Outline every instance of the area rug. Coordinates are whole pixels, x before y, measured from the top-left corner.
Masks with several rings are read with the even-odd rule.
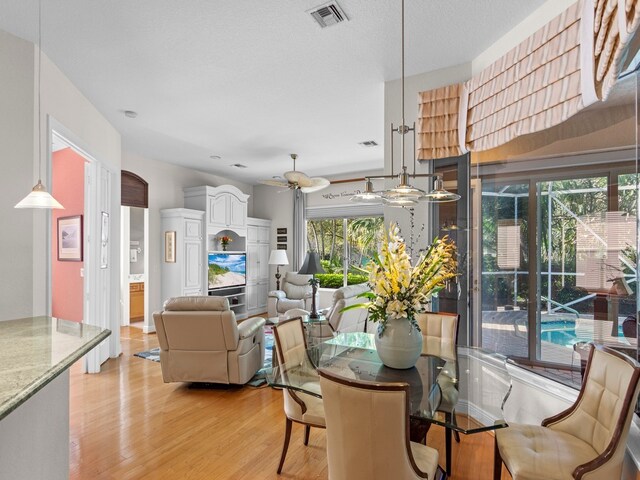
[[[272,361],[274,341],[272,326],[264,326],[265,340],[265,357],[262,370],[261,368],[256,374],[247,384],[256,387],[262,386],[266,384],[265,373],[266,369],[272,367]],[[160,348],[159,347],[146,351],[135,353],[134,356],[156,362],[160,362]]]

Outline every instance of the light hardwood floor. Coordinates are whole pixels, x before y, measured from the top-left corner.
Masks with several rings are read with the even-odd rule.
[[[71,479],[315,479],[327,479],[327,472],[324,430],[312,429],[309,447],[303,447],[303,427],[295,425],[283,473],[279,476],[275,474],[284,436],[284,419],[281,392],[269,388],[235,387],[223,386],[201,389],[178,383],[163,384],[159,363],[131,356],[136,352],[157,346],[156,335],[143,335],[139,329],[124,327],[121,332],[123,352],[121,357],[107,361],[99,375],[82,374],[77,364],[71,370],[70,447]],[[453,446],[453,480],[479,480],[492,478],[493,438],[489,433],[461,436],[461,443]],[[428,444],[440,450],[441,464],[444,463],[443,430],[434,426],[429,433]]]

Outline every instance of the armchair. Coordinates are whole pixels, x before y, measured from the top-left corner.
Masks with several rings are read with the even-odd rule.
[[[268,293],[268,313],[269,317],[275,317],[280,315],[291,309],[298,308],[310,311],[312,300],[312,287],[308,284],[313,275],[298,274],[293,272],[286,272],[282,280],[282,290],[275,290]],[[316,295],[316,305],[320,296]]]
[[[234,312],[230,310],[228,300],[223,297],[201,297],[191,296],[170,298],[164,304],[163,311],[153,314],[160,347],[160,361],[164,382],[207,382],[229,384],[246,384],[263,365],[265,353],[264,327],[265,319],[256,317],[237,323]]]
[[[332,329],[337,332],[367,332],[367,327],[368,311],[365,309],[356,309],[342,312],[343,308],[360,303],[364,303],[368,300],[357,296],[370,290],[369,285],[366,283],[338,288],[333,295],[333,304],[327,314],[327,318]]]

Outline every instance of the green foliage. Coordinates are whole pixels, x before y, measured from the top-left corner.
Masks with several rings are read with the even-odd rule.
[[[343,275],[340,273],[334,273],[332,274],[317,274],[316,277],[320,282],[320,288],[333,288],[337,289],[343,286]],[[348,274],[347,279],[347,285],[354,285],[364,283],[366,283],[368,279],[367,275]]]
[[[222,275],[230,271],[228,268],[215,264],[209,264],[208,273],[208,279],[209,285],[213,285],[218,275]]]

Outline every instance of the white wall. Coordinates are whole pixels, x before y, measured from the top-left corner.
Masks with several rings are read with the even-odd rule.
[[[225,184],[230,184],[235,186],[245,193],[253,195],[253,186],[217,176],[149,159],[132,153],[123,152],[122,163],[122,170],[130,171],[143,178],[149,185],[149,260],[149,269],[146,286],[149,290],[149,304],[150,314],[161,309],[164,299],[161,298],[161,266],[163,259],[163,238],[161,234],[161,227],[160,210],[168,208],[179,208],[184,207],[184,201],[183,188],[204,185],[217,186]],[[254,200],[250,196],[248,207],[249,215],[252,215]],[[145,325],[150,331],[154,331],[152,319],[149,314],[148,319],[149,325]]]
[[[30,190],[36,182],[33,168],[34,148],[34,49],[32,44],[4,32],[0,31],[0,83],[0,145],[2,145],[2,176],[0,176],[0,224],[4,226],[6,233],[0,242],[0,266],[3,274],[0,278],[0,320],[31,316],[33,312],[32,300],[33,274],[33,226],[35,222],[45,223],[46,213],[29,210],[17,210],[13,208]]]

